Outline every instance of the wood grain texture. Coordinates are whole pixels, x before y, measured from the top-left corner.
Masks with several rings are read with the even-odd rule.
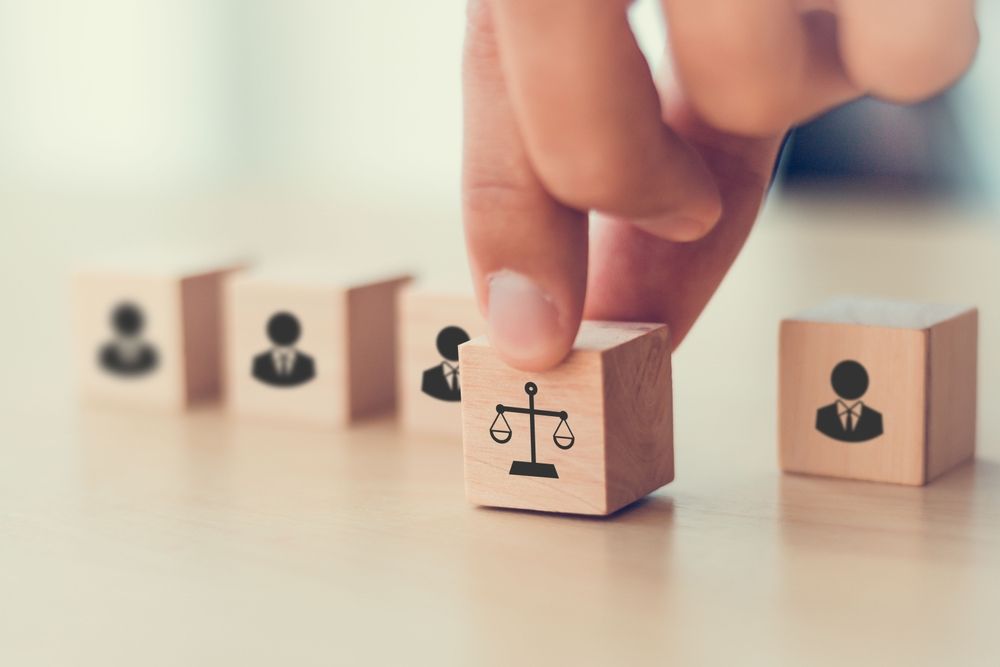
[[[462,404],[466,491],[468,499],[475,504],[569,513],[607,515],[636,500],[673,479],[670,368],[666,326],[654,324],[584,322],[570,356],[559,366],[543,373],[526,373],[509,367],[500,360],[483,336],[460,347],[463,388]],[[535,409],[566,413],[576,441],[566,451],[555,447],[554,436],[560,420],[551,416],[536,416],[536,460],[556,466],[558,479],[510,474],[513,461],[530,461],[529,415],[504,412],[512,434],[510,442],[500,445],[491,439],[490,430],[497,418],[497,405],[528,407],[525,385],[529,382],[536,384]]]
[[[869,302],[855,309],[840,299],[837,308],[811,310],[853,313],[843,324],[834,319],[791,319],[781,322],[779,349],[779,457],[783,471],[914,485],[920,485],[971,455],[975,420],[975,338],[968,335],[968,317],[960,317],[957,329],[946,319],[963,310],[949,307],[929,308],[921,305],[895,304],[886,308],[891,314],[871,317],[879,326],[862,323],[856,314],[866,312]],[[861,399],[866,407],[882,413],[884,434],[867,442],[846,443],[824,435],[816,429],[817,410],[838,400],[830,381],[832,369],[843,360],[857,360],[867,369],[870,385]],[[906,328],[908,323],[933,325],[929,328]],[[929,451],[938,450],[933,464]],[[927,313],[940,313],[942,317],[928,317]],[[941,384],[934,392],[935,377]],[[954,346],[964,350],[965,358]],[[894,326],[883,326],[891,320]]]
[[[228,281],[226,312],[228,405],[234,413],[251,418],[289,421],[328,427],[348,424],[352,419],[391,405],[395,394],[395,375],[393,355],[395,331],[394,314],[395,291],[405,279],[400,276],[380,279],[368,284],[354,284],[317,278],[302,280],[248,273]],[[272,386],[256,380],[252,374],[253,358],[273,347],[265,331],[269,319],[278,312],[289,312],[299,321],[302,333],[294,348],[312,358],[316,375],[307,382],[294,386]]]
[[[612,510],[625,506],[674,480],[672,373],[669,337],[667,327],[657,327],[630,343],[611,347],[602,354],[602,385],[604,393],[604,410],[607,507]],[[605,329],[615,332],[618,327],[604,324]]]
[[[449,292],[414,284],[400,291],[398,301],[398,367],[399,416],[402,426],[409,431],[440,435],[457,444],[461,443],[462,423],[460,402],[441,401],[423,393],[421,384],[424,371],[441,363],[442,359],[436,348],[436,337],[444,326],[459,326],[469,334],[470,339],[485,335],[486,327],[471,292]]]
[[[926,478],[930,481],[974,456],[976,443],[978,360],[978,310],[972,309],[933,326],[929,331],[927,436],[928,444]]]

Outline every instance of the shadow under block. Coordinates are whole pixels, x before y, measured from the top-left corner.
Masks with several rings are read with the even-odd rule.
[[[558,367],[544,372],[523,372],[505,365],[483,336],[460,347],[463,388],[462,412],[466,493],[472,504],[591,515],[608,515],[674,480],[671,362],[667,327],[660,324],[584,322],[569,356]],[[528,408],[527,382],[538,389],[533,397],[535,410],[551,413],[535,417],[535,457],[531,450],[530,415],[510,410]],[[497,434],[506,444],[496,442],[490,431]],[[561,413],[565,411],[567,430],[563,428]],[[498,404],[508,407],[498,415]],[[572,432],[571,444],[566,438]]]
[[[844,298],[835,300],[780,323],[779,434],[780,463],[783,471],[920,486],[975,455],[978,312],[972,308]],[[849,363],[836,373],[843,361],[854,361],[864,368],[868,382],[859,384]],[[854,408],[849,432],[846,407]]]
[[[439,353],[437,343],[439,335],[445,327],[460,327],[471,339],[485,334],[486,327],[472,293],[435,291],[418,285],[411,285],[400,291],[398,305],[399,336],[398,345],[398,381],[401,424],[408,431],[452,437],[458,442],[462,434],[461,403],[457,400],[443,400],[433,395],[437,387],[444,387],[446,364],[458,367],[458,362],[446,359]],[[446,399],[455,398],[455,392],[441,392]],[[461,392],[461,372],[456,385]]]
[[[230,265],[198,270],[146,270],[136,267],[124,269],[91,269],[77,272],[73,279],[76,366],[82,395],[90,399],[174,409],[215,397],[220,393],[222,374],[222,288],[226,276],[241,267]]]
[[[237,276],[227,283],[226,331],[227,339],[226,375],[228,408],[240,415],[326,426],[342,426],[359,417],[392,408],[395,403],[396,292],[409,277],[395,276],[351,283],[322,277],[304,278],[249,273]],[[295,340],[272,338],[271,319],[283,314],[294,319]]]

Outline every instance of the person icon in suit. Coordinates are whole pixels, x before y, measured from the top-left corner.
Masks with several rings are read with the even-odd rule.
[[[838,441],[858,443],[877,438],[883,434],[883,418],[881,413],[869,407],[859,400],[866,393],[869,383],[869,379],[866,369],[858,361],[846,360],[836,365],[831,374],[831,385],[839,398],[835,403],[819,408],[816,415],[816,429],[825,435]]]
[[[274,346],[270,349],[255,356],[253,360],[252,369],[252,376],[262,382],[273,386],[284,387],[298,386],[311,380],[315,375],[315,365],[312,357],[297,350],[294,345],[301,335],[301,328],[298,320],[292,313],[280,312],[273,315],[269,320],[266,328],[267,334]]]
[[[150,373],[158,364],[158,355],[155,349],[140,337],[144,326],[144,317],[139,307],[131,302],[119,303],[112,311],[110,321],[116,337],[101,347],[98,356],[99,365],[110,373],[125,377],[137,377]]]
[[[422,392],[439,400],[456,402],[461,400],[461,391],[458,362],[459,356],[458,347],[469,340],[469,336],[462,328],[455,326],[447,326],[440,331],[436,340],[437,351],[445,359],[442,363],[424,371],[422,378]]]

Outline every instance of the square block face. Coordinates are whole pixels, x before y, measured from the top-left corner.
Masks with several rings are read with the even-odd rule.
[[[607,515],[673,479],[669,357],[666,328],[660,325],[584,322],[573,351],[561,365],[546,372],[523,372],[507,366],[482,337],[461,346],[463,436],[467,498],[475,504],[558,512]],[[534,412],[534,455],[532,451],[531,407]],[[629,372],[619,373],[612,365],[619,364]],[[630,372],[645,367],[649,372]]]
[[[89,271],[74,275],[73,285],[75,365],[82,395],[89,399],[167,408],[182,408],[186,402],[181,311],[181,279],[165,276]]]
[[[458,367],[458,344],[485,334],[485,324],[471,293],[444,293],[411,286],[400,292],[398,305],[399,337],[399,361],[397,385],[399,389],[401,423],[407,430],[450,437],[459,443],[462,431],[461,408],[461,375],[453,373]]]
[[[226,330],[226,389],[230,409],[241,415],[325,425],[339,425],[349,418],[347,343],[347,290],[335,286],[271,282],[255,277],[236,276],[227,283]]]
[[[783,471],[915,485],[925,483],[926,447],[925,420],[928,338],[926,330],[795,320],[782,321],[780,336],[780,458]]]

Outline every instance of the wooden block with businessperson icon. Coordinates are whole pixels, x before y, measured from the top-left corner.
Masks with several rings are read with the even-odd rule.
[[[674,480],[671,362],[668,330],[664,325],[640,323],[584,322],[568,357],[558,367],[542,372],[523,372],[505,364],[484,336],[461,345],[463,442],[466,492],[468,500],[479,505],[592,515],[609,515]]]
[[[855,298],[839,298],[782,321],[780,333],[779,406],[780,463],[783,471],[921,486],[974,456],[976,425],[978,312],[974,308]]]
[[[453,436],[457,443],[461,437],[461,393],[462,381],[459,369],[459,346],[471,339],[485,334],[485,323],[471,291],[452,290],[415,283],[404,287],[399,294],[397,319],[399,324],[397,374],[400,420],[405,429],[412,432]]]
[[[226,284],[226,365],[227,399],[230,410],[242,416],[329,426],[344,425],[357,418],[389,409],[395,404],[396,292],[410,278],[402,273],[355,277],[338,271],[295,269],[265,269],[235,276]]]
[[[179,409],[217,396],[220,390],[222,369],[221,301],[223,278],[242,267],[238,261],[191,260],[151,256],[128,258],[78,270],[73,277],[74,334],[76,369],[82,395],[88,399],[174,409]]]

